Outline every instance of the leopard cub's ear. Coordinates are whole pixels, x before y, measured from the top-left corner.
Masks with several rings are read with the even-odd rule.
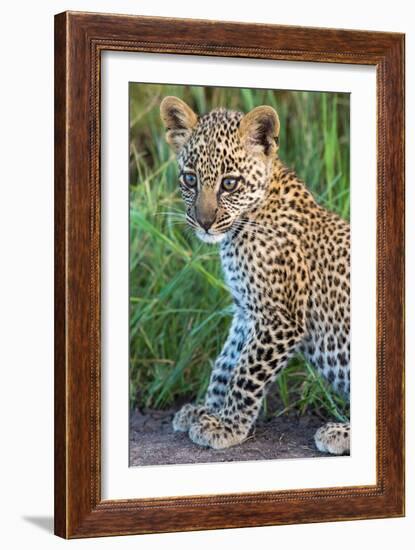
[[[268,157],[276,152],[278,148],[278,140],[280,127],[279,118],[276,111],[272,107],[266,106],[260,106],[255,108],[245,115],[243,117],[240,122],[239,130],[242,142],[246,149],[253,154],[263,154]]]
[[[178,153],[187,141],[198,121],[198,117],[188,105],[179,98],[171,96],[166,96],[161,103],[160,108],[161,118],[166,129],[166,140],[175,152]]]

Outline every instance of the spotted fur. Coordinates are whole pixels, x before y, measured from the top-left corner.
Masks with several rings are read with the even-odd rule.
[[[258,417],[266,390],[295,353],[302,352],[310,363],[330,382],[334,389],[348,397],[350,388],[350,360],[349,225],[335,214],[318,205],[302,181],[282,163],[278,156],[279,119],[272,107],[261,106],[247,114],[218,108],[200,118],[179,98],[166,97],[161,104],[161,115],[167,131],[166,138],[176,153],[180,172],[179,182],[186,207],[187,221],[202,241],[220,243],[220,254],[224,276],[235,303],[235,312],[227,340],[214,365],[203,406],[187,404],[174,416],[174,430],[187,431],[194,443],[218,449],[241,443],[248,435]],[[349,453],[350,425],[329,423],[314,434],[319,451],[337,454]]]

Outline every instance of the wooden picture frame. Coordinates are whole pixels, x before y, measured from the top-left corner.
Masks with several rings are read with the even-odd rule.
[[[65,538],[116,535],[375,518],[404,516],[404,113],[404,34],[388,33],[114,15],[64,12],[55,17],[55,534]],[[376,448],[377,476],[376,485],[206,496],[111,500],[101,500],[100,269],[100,70],[101,52],[106,50],[167,53],[298,61],[372,65],[376,67],[377,81],[377,410]]]

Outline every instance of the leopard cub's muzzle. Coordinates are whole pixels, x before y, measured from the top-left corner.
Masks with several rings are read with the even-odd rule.
[[[201,228],[208,232],[214,223],[216,219],[218,211],[218,206],[216,194],[213,189],[201,189],[196,199],[194,207],[194,217]]]

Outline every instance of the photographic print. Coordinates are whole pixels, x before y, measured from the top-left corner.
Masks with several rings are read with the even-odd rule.
[[[130,378],[130,466],[224,462],[348,455],[350,451],[350,193],[349,168],[350,146],[350,97],[348,93],[229,88],[129,83],[130,138]]]
[[[65,538],[137,534],[392,517],[405,514],[404,489],[404,35],[396,33],[70,12],[55,17],[55,534]]]

